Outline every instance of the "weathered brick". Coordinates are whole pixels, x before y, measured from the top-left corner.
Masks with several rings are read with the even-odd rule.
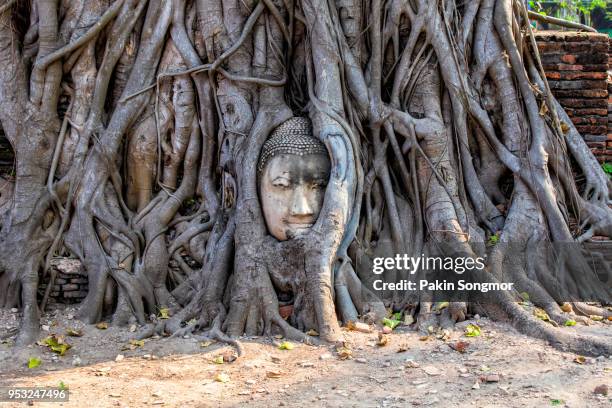
[[[64,284],[66,285],[62,285],[62,289],[64,292],[76,290],[80,289],[78,284]]]
[[[562,51],[555,52],[551,52],[540,50],[542,65],[555,64],[565,64],[592,65],[590,64],[599,65],[604,65],[609,64],[609,59],[606,52],[598,52],[594,53],[587,50],[583,53],[566,53]],[[567,56],[571,56],[574,62],[567,62],[568,60]]]
[[[573,72],[577,71],[584,72],[604,72],[607,70],[608,64],[574,64],[572,65],[555,62],[554,63],[544,64],[543,67],[545,71],[550,72],[554,72],[558,71],[565,72]]]
[[[603,89],[603,90],[607,89],[607,85],[605,81],[597,80],[591,80],[569,81],[558,81],[552,80],[548,82],[552,90],[553,89],[562,89],[566,90],[579,89]]]
[[[543,31],[536,31],[535,36],[537,41],[574,42],[580,42],[601,43],[608,44],[609,40],[608,36],[606,34],[587,32],[568,31],[548,30]]]
[[[607,53],[608,49],[607,44],[603,43],[565,43],[562,47],[566,52],[573,53]]]
[[[573,123],[576,125],[602,125],[606,126],[607,125],[609,121],[607,118],[598,116],[594,116],[590,117],[586,116],[578,116],[580,117],[575,117],[571,118]]]
[[[566,64],[576,64],[576,56],[571,54],[566,54],[561,57],[561,61]]]
[[[546,77],[552,80],[563,80],[586,79],[596,79],[603,80],[607,79],[607,72],[546,72]]]
[[[563,51],[563,43],[553,42],[547,42],[541,41],[536,43],[541,53],[542,52],[558,52]]]
[[[607,115],[607,109],[590,109],[592,108],[586,109],[581,109],[567,108],[566,110],[570,116],[584,116],[597,115],[602,117],[606,117]]]
[[[557,98],[563,107],[576,108],[598,108],[605,109],[607,116],[607,111],[608,105],[607,100],[602,98],[596,99],[587,98],[579,99]]]
[[[64,293],[64,297],[67,298],[82,298],[86,297],[87,293],[86,291],[78,290],[74,291]]]
[[[556,98],[596,98],[605,101],[608,96],[608,91],[604,89],[572,89],[568,90],[562,89],[555,89],[554,91]]]
[[[577,131],[582,134],[601,135],[603,135],[607,137],[608,126],[604,126],[576,126]]]

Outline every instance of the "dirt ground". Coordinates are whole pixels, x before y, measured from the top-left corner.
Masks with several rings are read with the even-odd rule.
[[[346,344],[353,354],[349,359],[341,360],[336,346],[310,346],[293,342],[294,349],[282,350],[279,345],[284,339],[242,338],[245,355],[232,362],[221,363],[223,353],[231,354],[231,347],[217,343],[203,344],[193,338],[158,338],[145,341],[143,345],[129,344],[135,333],[128,328],[110,328],[103,330],[74,319],[76,309],[68,307],[46,314],[43,319],[45,334],[64,335],[67,329],[82,330],[83,337],[65,337],[72,348],[63,356],[58,356],[40,344],[18,349],[6,341],[0,344],[0,386],[57,386],[61,383],[70,390],[70,401],[62,403],[34,403],[33,406],[66,407],[243,407],[395,407],[416,406],[439,407],[611,407],[612,397],[595,394],[594,389],[602,384],[612,387],[612,356],[582,359],[572,354],[560,352],[537,340],[522,336],[506,324],[492,322],[485,318],[461,323],[448,339],[424,338],[415,332],[398,330],[389,336],[387,345],[378,346],[378,333],[345,332]],[[565,329],[589,332],[612,340],[612,324],[596,323],[588,327],[580,325]],[[18,312],[0,309],[0,335],[17,326]],[[482,331],[479,337],[465,337],[465,325],[477,324]],[[41,358],[40,366],[28,369],[27,364],[31,357]],[[23,406],[27,404],[0,403],[0,407]],[[462,354],[449,345],[464,349]]]

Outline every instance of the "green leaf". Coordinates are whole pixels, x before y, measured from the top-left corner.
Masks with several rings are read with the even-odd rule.
[[[392,318],[395,320],[401,320],[402,316],[402,313],[401,312],[397,312],[392,315]]]
[[[524,292],[520,293],[521,298],[525,301],[528,302],[530,298],[528,293],[527,292]]]
[[[450,302],[444,301],[436,304],[434,308],[435,311],[440,311],[448,307]]]
[[[40,358],[34,357],[30,357],[28,363],[28,368],[30,369],[35,368],[41,365],[42,362]]]
[[[574,326],[576,325],[576,321],[574,320],[569,319],[565,321],[564,326]]]
[[[64,341],[63,337],[59,337],[54,335],[51,335],[43,340],[43,345],[46,345],[49,349],[58,354],[62,357],[72,346]]]
[[[487,242],[488,246],[494,246],[499,243],[500,238],[498,233],[495,234],[490,236]]]
[[[141,340],[131,339],[129,342],[130,345],[137,347],[143,347],[145,343],[144,340]]]
[[[606,162],[601,165],[604,172],[609,175],[612,175],[612,163],[608,163]]]
[[[278,348],[282,350],[291,350],[295,347],[294,346],[291,342],[285,341],[279,344]]]
[[[535,308],[534,311],[534,315],[539,319],[545,321],[550,321],[550,318],[548,314],[543,309],[539,308]]]
[[[52,346],[56,346],[60,344],[58,340],[55,335],[51,335],[44,339],[42,343],[50,347]]]
[[[474,324],[469,324],[465,329],[465,335],[468,337],[475,337],[480,336],[481,332],[481,331],[480,327]]]
[[[387,318],[383,318],[382,322],[384,326],[386,326],[392,329],[393,329],[398,326],[401,322],[400,320],[391,319]]]
[[[559,406],[563,404],[564,402],[563,400],[559,399],[551,399],[551,405],[554,406]]]
[[[161,319],[169,319],[169,309],[167,308],[163,308],[159,309],[159,316],[157,316]]]
[[[62,381],[60,381],[58,386],[59,390],[67,390],[68,388],[68,386]]]
[[[50,346],[50,349],[61,356],[63,356],[66,352],[66,351],[70,349],[72,347],[68,344],[63,343],[65,344],[60,344],[56,346]]]

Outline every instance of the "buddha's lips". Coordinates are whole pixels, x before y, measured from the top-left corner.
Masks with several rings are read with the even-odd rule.
[[[294,230],[308,229],[312,227],[315,224],[313,223],[292,223],[288,222],[286,223],[287,227],[288,227]]]

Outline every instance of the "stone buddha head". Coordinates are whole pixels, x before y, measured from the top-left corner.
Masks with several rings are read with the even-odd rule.
[[[264,144],[259,158],[258,167],[259,195],[264,216],[269,233],[281,242],[304,234],[316,222],[323,203],[326,188],[330,174],[330,162],[328,152],[324,144],[312,134],[312,127],[309,119],[302,117],[293,117],[276,128]]]

